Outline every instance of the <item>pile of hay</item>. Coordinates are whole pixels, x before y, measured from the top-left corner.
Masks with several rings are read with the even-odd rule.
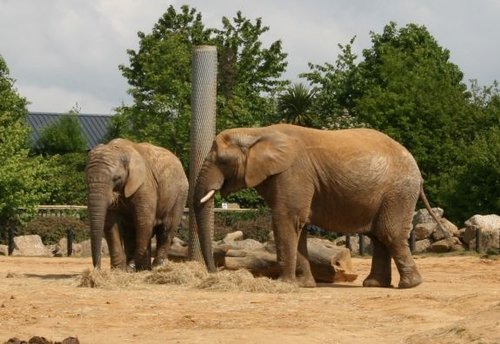
[[[251,273],[246,270],[240,270],[234,271],[224,270],[214,274],[209,274],[203,265],[197,262],[169,262],[161,267],[153,270],[136,273],[129,273],[119,270],[92,270],[88,269],[83,272],[79,282],[79,287],[101,288],[120,288],[132,286],[161,284],[181,286],[189,288],[193,288],[218,291],[239,291],[273,293],[286,293],[297,292],[299,289],[296,285],[274,280],[264,277],[255,278]]]

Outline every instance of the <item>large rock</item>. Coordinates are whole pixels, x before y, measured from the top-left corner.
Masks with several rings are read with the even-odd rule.
[[[20,236],[14,237],[14,250],[12,254],[14,256],[43,256],[45,257],[52,256],[52,254],[48,248],[44,245],[39,235],[26,235],[24,236]]]
[[[68,242],[66,237],[62,238],[61,238],[55,248],[54,256],[59,257],[63,257],[68,255]],[[71,255],[75,257],[78,257],[82,256],[82,244],[73,242],[72,245],[72,251]]]
[[[0,245],[0,256],[7,256],[8,254],[8,246],[6,245]]]
[[[465,222],[466,228],[461,230],[461,240],[468,246],[469,250],[479,250],[481,252],[487,252],[491,251],[497,253],[500,251],[500,216],[493,214],[488,215],[475,215]],[[480,244],[480,248],[477,247],[477,236],[479,230]]]
[[[438,226],[434,221],[431,222],[419,223],[415,225],[413,229],[413,233],[415,234],[415,239],[418,241],[426,239],[430,237]]]
[[[444,218],[441,218],[440,221],[441,227],[439,227],[436,223],[436,226],[434,232],[432,233],[432,237],[434,241],[439,241],[446,238],[457,237],[459,236],[459,232],[457,226],[456,226],[448,220]]]
[[[80,243],[81,247],[81,256],[83,257],[87,257],[92,255],[90,239],[88,240],[83,241]],[[104,238],[102,239],[101,254],[103,256],[109,256],[109,251],[106,240]]]
[[[420,223],[425,223],[432,222],[436,223],[432,217],[426,209],[420,209],[414,213],[412,224],[414,226]],[[437,216],[438,219],[442,218],[444,213],[443,209],[439,208],[436,207],[431,209],[433,213]]]
[[[495,214],[490,214],[488,215],[475,215],[473,216],[465,222],[465,226],[469,227],[471,226],[475,226],[480,228],[484,230],[491,230],[495,229],[500,230],[500,216]]]
[[[425,239],[421,240],[417,240],[415,243],[415,248],[414,253],[423,253],[429,251],[432,243],[431,242],[429,239]]]
[[[460,241],[457,237],[452,237],[452,238],[440,240],[435,242],[431,245],[431,251],[437,253],[443,253],[453,251],[463,251],[464,249]]]

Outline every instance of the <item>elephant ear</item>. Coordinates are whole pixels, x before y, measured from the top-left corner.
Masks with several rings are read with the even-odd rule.
[[[127,198],[134,194],[138,189],[144,182],[146,177],[146,165],[143,157],[139,153],[138,151],[130,147],[127,151],[128,173],[128,177],[124,187],[124,196]]]
[[[282,133],[274,132],[274,133],[265,135],[259,138],[248,150],[245,174],[245,182],[247,187],[253,187],[260,184],[267,178],[273,175],[278,174],[288,169],[294,162],[298,155],[298,150],[300,146],[296,139]]]

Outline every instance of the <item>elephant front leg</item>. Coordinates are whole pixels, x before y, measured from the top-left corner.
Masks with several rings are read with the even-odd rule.
[[[286,282],[298,283],[300,286],[309,287],[315,286],[315,282],[311,272],[307,250],[306,233],[302,231],[303,225],[296,217],[292,216],[292,218],[285,216],[273,216],[273,230],[277,252],[277,261],[280,267],[281,271],[280,279]],[[296,274],[298,267],[299,275]]]
[[[312,273],[310,265],[308,252],[307,247],[307,231],[305,227],[303,227],[300,232],[299,239],[297,257],[297,270],[296,274],[299,285],[303,287],[316,287],[316,283]]]
[[[126,266],[126,258],[123,250],[120,232],[118,226],[116,222],[111,220],[106,220],[104,231],[105,236],[110,256],[111,264],[111,268],[116,268],[120,269],[125,270]]]
[[[153,228],[153,224],[149,222],[144,223],[138,223],[136,226],[136,243],[134,255],[135,265],[136,271],[147,270],[151,270],[151,251],[150,247]]]

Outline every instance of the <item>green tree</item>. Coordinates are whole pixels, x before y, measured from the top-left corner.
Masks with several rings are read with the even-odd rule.
[[[29,127],[27,123],[27,100],[20,96],[14,86],[14,81],[9,75],[9,71],[4,59],[0,55],[0,158],[1,162],[0,167],[0,229],[4,230],[6,226],[20,220],[20,213],[32,211],[44,195],[41,191],[44,180],[40,176],[45,169],[40,158],[30,158],[28,145],[29,139]]]
[[[42,177],[45,182],[43,185],[43,189],[45,196],[41,201],[45,204],[52,205],[86,205],[86,200],[87,194],[85,178],[85,171],[87,152],[73,152],[64,154],[57,154],[45,157],[46,170]]]
[[[314,127],[315,125],[314,121],[316,117],[312,114],[311,110],[314,100],[314,91],[309,90],[303,83],[296,83],[286,89],[285,92],[278,96],[278,114],[282,121],[287,123],[305,126]]]
[[[300,77],[304,78],[311,84],[314,97],[311,107],[311,112],[315,114],[315,118],[316,126],[331,129],[337,129],[366,126],[366,125],[355,118],[352,113],[357,97],[359,97],[360,78],[358,65],[356,63],[357,55],[353,53],[353,45],[356,37],[353,37],[348,44],[338,46],[341,51],[334,64],[328,63],[321,65],[309,63],[310,72],[301,73]]]
[[[485,214],[500,214],[500,131],[499,126],[492,126],[476,137],[472,144],[464,149],[463,156],[460,162],[455,165],[451,170],[447,179],[448,184],[442,187],[443,198],[450,206],[448,211],[449,217],[461,222],[478,213]]]
[[[87,147],[85,139],[81,131],[78,119],[78,109],[72,109],[67,114],[62,116],[58,121],[42,130],[38,143],[40,147],[39,152],[50,155],[58,154],[62,154],[85,151]]]
[[[280,79],[287,66],[286,58],[287,54],[282,51],[282,44],[279,40],[270,44],[268,48],[263,47],[261,36],[270,29],[263,25],[261,18],[257,18],[254,22],[245,18],[239,10],[232,20],[225,17],[222,18],[223,29],[219,30],[212,30],[215,34],[214,44],[217,45],[219,59],[217,117],[217,129],[222,130],[233,127],[259,126],[269,124],[274,120],[275,108],[275,96],[284,89],[288,82]]]
[[[259,124],[266,122],[274,112],[274,103],[268,97],[286,82],[278,80],[286,66],[285,58],[286,54],[281,51],[281,41],[274,42],[267,48],[263,47],[259,37],[269,29],[258,19],[254,22],[243,17],[239,11],[233,20],[222,18],[223,29],[206,29],[203,24],[201,13],[185,4],[178,13],[172,5],[154,26],[150,34],[139,32],[139,51],[129,50],[130,66],[120,66],[121,71],[131,86],[129,92],[133,98],[133,104],[119,107],[113,121],[115,135],[127,137],[139,141],[145,140],[166,147],[180,157],[186,168],[189,154],[189,137],[191,78],[191,54],[194,45],[213,44],[218,47],[218,80],[217,119],[218,131],[233,126]]]
[[[363,51],[364,60],[358,66],[362,81],[358,85],[358,93],[353,112],[359,119],[388,134],[405,145],[415,156],[433,193],[436,189],[441,174],[449,170],[456,161],[463,144],[473,139],[467,130],[473,121],[468,110],[466,87],[462,82],[463,74],[457,66],[449,61],[450,55],[449,51],[440,47],[425,27],[412,24],[398,30],[395,23],[389,23],[381,34],[372,33],[372,48]]]

